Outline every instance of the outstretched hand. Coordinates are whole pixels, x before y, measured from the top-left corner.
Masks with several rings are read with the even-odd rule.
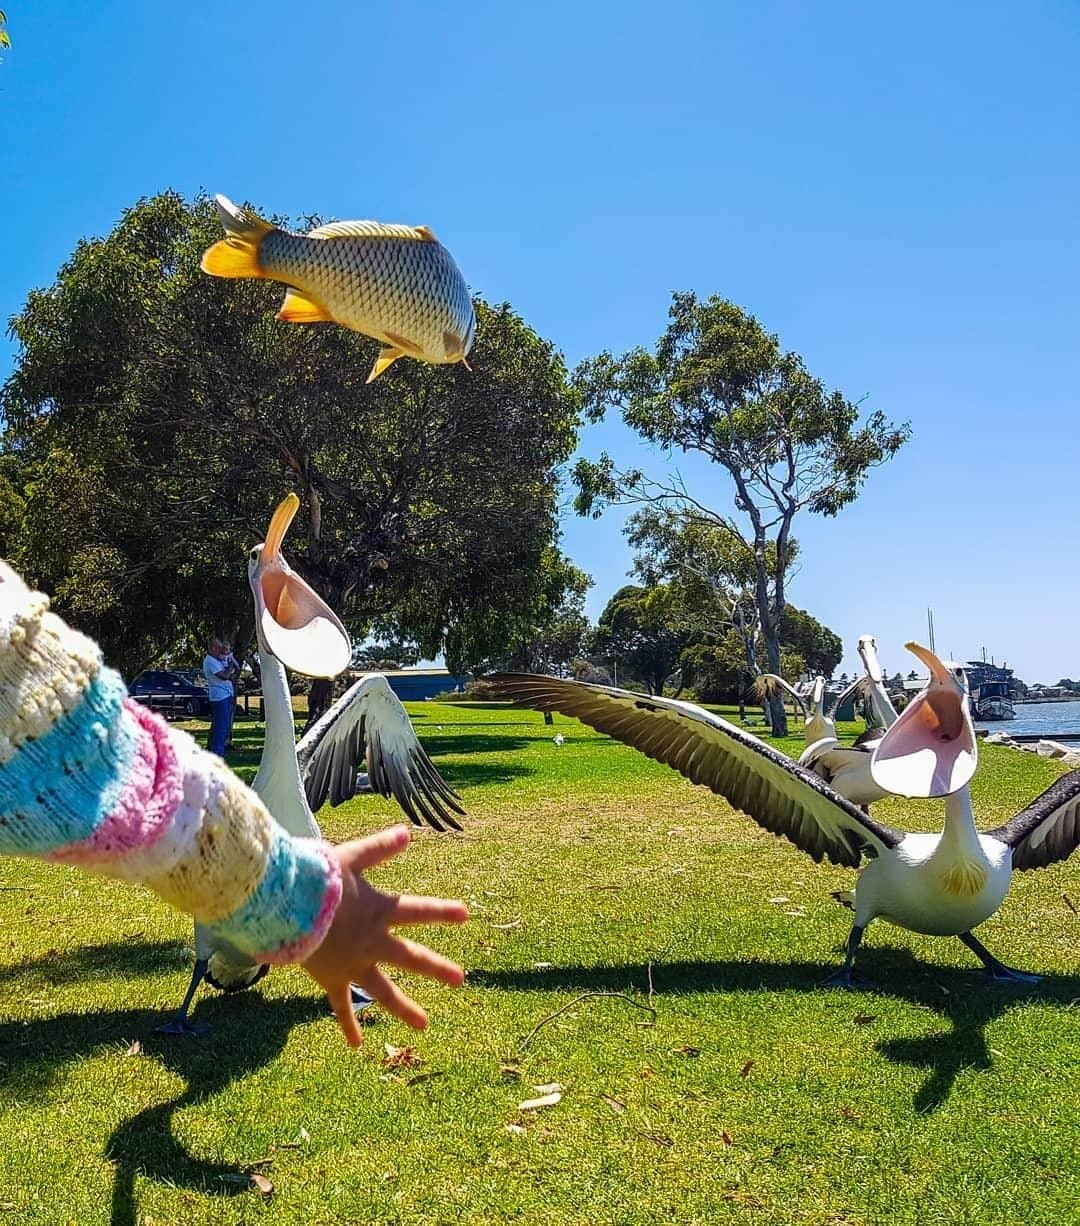
[[[332,848],[342,870],[343,892],[330,931],[303,966],[326,991],[332,1008],[349,1046],[359,1046],[363,1037],[351,1004],[350,983],[356,983],[385,1008],[417,1030],[427,1025],[427,1013],[386,976],[377,964],[383,961],[456,987],[464,981],[464,969],[425,946],[390,932],[393,925],[463,923],[468,917],[467,907],[460,902],[424,896],[385,894],[367,883],[362,872],[391,858],[407,848],[411,837],[407,826],[397,826],[367,837]]]

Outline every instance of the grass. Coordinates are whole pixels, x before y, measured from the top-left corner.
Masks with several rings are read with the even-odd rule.
[[[653,1222],[920,1226],[1074,1222],[1080,1202],[1079,918],[1065,898],[1080,901],[1080,860],[1018,877],[1006,905],[979,933],[1002,960],[1046,975],[1037,989],[985,987],[974,959],[956,940],[923,938],[880,924],[871,927],[859,963],[881,988],[853,995],[816,986],[839,961],[849,918],[828,896],[854,874],[813,862],[664,768],[571,722],[494,705],[413,705],[418,731],[470,809],[464,837],[419,832],[407,856],[377,874],[384,887],[465,896],[475,917],[464,929],[428,934],[471,972],[463,990],[411,983],[433,1014],[429,1031],[417,1037],[384,1016],[372,1022],[360,1053],[347,1051],[312,984],[296,970],[274,971],[253,993],[202,997],[197,1014],[215,1027],[201,1042],[156,1036],[152,1028],[179,1002],[190,967],[188,924],[147,893],[55,867],[0,861],[0,1222],[49,1223]],[[986,745],[973,792],[981,821],[995,825],[1049,783],[1060,768],[1035,756]],[[372,830],[396,818],[392,804],[366,796],[321,816],[331,838]],[[941,805],[882,804],[883,819],[935,828]],[[249,778],[258,759],[259,729],[241,722],[232,760]],[[526,1114],[517,1105],[551,1081],[564,1090],[558,1105]],[[411,1045],[422,1064],[386,1069],[383,1044]],[[521,1042],[539,1023],[586,991],[626,994],[582,1000]],[[269,1197],[250,1185],[253,1169],[274,1185]]]

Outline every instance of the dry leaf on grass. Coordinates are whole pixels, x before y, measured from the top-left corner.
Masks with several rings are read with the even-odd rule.
[[[684,1045],[673,1049],[676,1054],[681,1054],[691,1058],[697,1058],[701,1053],[701,1049],[695,1046],[689,1045]]]
[[[141,1042],[138,1040],[134,1040],[126,1050],[125,1054],[129,1056],[135,1056],[143,1054],[143,1048]]]
[[[856,1014],[853,1020],[856,1025],[868,1025],[876,1021],[878,1015],[862,1014]]]
[[[523,1101],[518,1104],[518,1109],[522,1111],[528,1111],[541,1109],[558,1104],[561,1100],[562,1096],[561,1092],[555,1091],[539,1097]]]
[[[519,1124],[513,1123],[507,1123],[505,1126],[505,1130],[512,1135],[524,1135],[527,1131],[525,1127]]]
[[[770,904],[779,905],[785,904],[791,902],[790,898],[783,896],[771,897],[767,900]]]
[[[746,1078],[749,1074],[755,1063],[754,1059],[748,1059],[741,1068],[739,1076],[742,1078]]]
[[[441,1071],[431,1071],[418,1074],[408,1079],[405,1083],[407,1087],[412,1087],[443,1075]]]
[[[600,1098],[611,1110],[614,1114],[623,1114],[626,1110],[626,1105],[614,1097],[601,1093]]]
[[[667,1148],[672,1148],[674,1144],[673,1140],[669,1135],[654,1131],[639,1131],[639,1135],[647,1139],[660,1146]]]
[[[523,921],[520,917],[505,924],[493,924],[488,925],[493,929],[499,931],[506,931],[518,928],[523,926]]]
[[[389,1043],[384,1043],[385,1054],[382,1060],[383,1067],[390,1068],[405,1068],[418,1066],[423,1063],[423,1059],[417,1055],[415,1048],[411,1046],[398,1047]]]
[[[504,1064],[500,1066],[500,1074],[503,1081],[516,1081],[522,1078],[521,1068],[514,1064]]]
[[[735,1141],[730,1133],[727,1129],[722,1129],[720,1135],[720,1140],[725,1147],[731,1147],[735,1145]]]

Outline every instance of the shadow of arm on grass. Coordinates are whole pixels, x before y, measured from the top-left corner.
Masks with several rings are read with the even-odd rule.
[[[921,1112],[934,1111],[946,1101],[960,1071],[970,1068],[989,1069],[993,1063],[986,1042],[985,1027],[1012,1008],[1029,1004],[1074,1009],[1080,998],[1080,976],[1050,974],[1033,986],[994,984],[986,981],[981,971],[927,965],[901,950],[877,948],[861,954],[861,969],[874,979],[874,992],[850,994],[854,1012],[875,994],[891,996],[937,1014],[950,1023],[951,1029],[920,1038],[881,1040],[875,1047],[887,1060],[929,1070],[929,1074],[914,1096],[914,1107]],[[820,984],[829,969],[815,962],[722,961],[551,967],[542,969],[470,972],[469,983],[474,987],[523,992],[648,992],[651,979],[653,997],[719,992],[734,993],[831,991]]]
[[[172,1119],[177,1110],[203,1102],[279,1056],[294,1026],[329,1017],[325,998],[311,996],[268,1000],[256,993],[209,998],[201,1004],[200,1018],[213,1024],[209,1035],[199,1040],[155,1034],[152,1029],[164,1016],[138,1009],[66,1014],[24,1022],[0,1023],[0,1065],[3,1069],[2,1093],[8,1101],[44,1101],[66,1064],[103,1056],[118,1060],[151,1059],[183,1078],[187,1084],[181,1096],[153,1104],[118,1125],[106,1143],[106,1155],[115,1164],[111,1221],[116,1226],[133,1226],[139,1220],[134,1186],[139,1175],[213,1196],[231,1196],[248,1190],[248,1173],[240,1166],[194,1158],[172,1132]],[[135,1038],[142,1044],[141,1055],[126,1054]]]

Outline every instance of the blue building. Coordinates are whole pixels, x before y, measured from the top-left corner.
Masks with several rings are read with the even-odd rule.
[[[388,671],[383,674],[397,697],[403,701],[416,701],[434,697],[440,693],[463,690],[468,678],[451,674],[444,668],[429,668],[427,669],[408,669]]]

